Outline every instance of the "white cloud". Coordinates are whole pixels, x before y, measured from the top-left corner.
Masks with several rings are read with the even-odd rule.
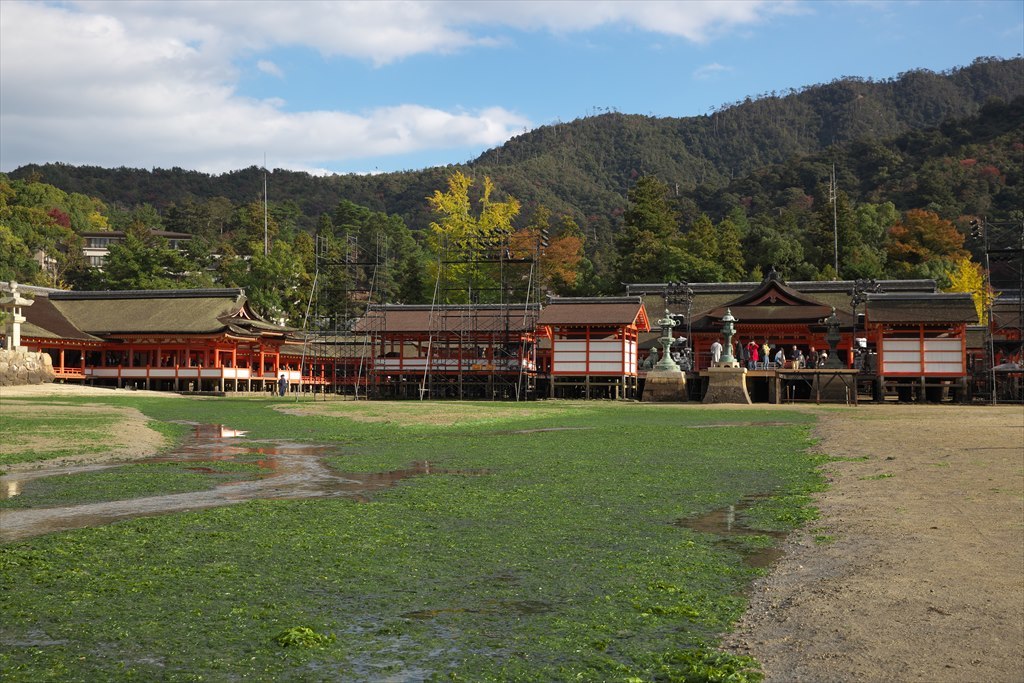
[[[497,146],[533,123],[505,108],[448,111],[407,102],[360,111],[291,111],[280,98],[252,99],[239,95],[240,64],[255,64],[259,71],[282,79],[284,71],[268,54],[272,49],[305,47],[326,56],[362,59],[379,67],[422,53],[447,53],[505,43],[509,37],[485,33],[506,28],[563,33],[586,31],[603,25],[625,26],[702,43],[729,29],[757,22],[774,13],[793,11],[792,2],[760,0],[700,2],[474,2],[248,2],[206,2],[81,0],[56,4],[3,0],[0,4],[0,169],[9,170],[24,163],[54,161],[82,164],[186,167],[218,172],[252,164],[269,151],[287,168],[314,168],[355,159],[369,159],[435,149]]]
[[[586,31],[608,25],[632,28],[703,43],[737,27],[758,23],[772,16],[806,11],[798,0],[594,0],[583,8],[578,0],[500,0],[492,1],[442,0],[429,1],[389,0],[356,1],[310,0],[299,2],[256,0],[235,0],[231,2],[183,2],[168,0],[140,3],[118,0],[81,0],[71,5],[87,12],[117,17],[137,29],[161,33],[171,28],[191,36],[195,40],[217,40],[228,50],[265,48],[274,45],[304,45],[327,55],[360,58],[382,65],[417,54],[454,52],[468,47],[501,43],[501,39],[476,33],[491,26],[568,33]]]
[[[225,49],[228,41],[259,43],[255,38],[236,39],[204,18],[187,19],[138,14],[144,3],[84,4],[89,10],[131,8],[120,15],[80,13],[61,6],[4,1],[0,21],[0,79],[3,87],[0,123],[0,167],[7,171],[25,163],[53,161],[110,166],[180,166],[214,172],[255,164],[264,151],[270,151],[281,167],[314,169],[334,162],[472,145],[482,149],[501,144],[531,122],[503,108],[451,112],[411,104],[376,108],[364,112],[320,111],[288,112],[280,99],[256,100],[239,96],[235,86],[238,74],[229,57],[250,48]],[[268,60],[259,60],[256,68],[280,76],[280,68]],[[186,3],[207,11],[213,6]]]
[[[274,62],[267,60],[258,60],[256,65],[258,70],[266,74],[279,78],[284,78],[284,73]]]
[[[607,0],[588,2],[582,12],[580,2],[573,0],[507,0],[499,2],[456,2],[437,3],[445,7],[441,10],[453,23],[506,25],[522,29],[544,29],[557,33],[567,33],[585,31],[608,25],[631,27],[654,33],[682,38],[697,43],[705,43],[735,27],[756,23],[776,14],[799,12],[800,4],[792,0],[685,0],[681,1],[639,0],[624,2]]]
[[[713,63],[701,66],[694,70],[693,74],[693,78],[697,80],[711,80],[718,77],[719,75],[733,71],[732,67],[727,66],[717,63]]]

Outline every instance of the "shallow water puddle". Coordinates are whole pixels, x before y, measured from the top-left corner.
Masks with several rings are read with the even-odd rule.
[[[474,614],[495,613],[504,614],[508,613],[525,615],[546,613],[551,610],[551,606],[548,602],[533,600],[496,600],[485,603],[482,607],[474,608],[463,608],[459,607],[431,609],[408,612],[401,616],[411,619],[431,619],[448,614]]]
[[[552,432],[567,431],[574,431],[589,430],[593,428],[589,427],[549,427],[547,428],[541,428],[517,430],[513,431],[499,432],[499,434],[528,434]]]
[[[687,528],[697,532],[714,534],[722,537],[722,542],[726,544],[742,536],[768,536],[777,540],[785,538],[789,532],[757,530],[748,528],[738,521],[737,515],[767,496],[747,496],[738,504],[717,509],[696,517],[677,520],[674,525]],[[766,568],[783,555],[782,547],[773,546],[755,550],[744,552],[744,563],[753,568]]]
[[[482,475],[484,471],[440,468],[427,461],[418,461],[405,468],[386,472],[362,473],[338,472],[327,465],[324,458],[341,454],[339,446],[288,442],[263,442],[248,444],[238,438],[246,433],[217,425],[196,425],[196,429],[173,454],[140,460],[135,463],[205,463],[185,469],[216,475],[225,473],[207,462],[241,462],[258,465],[263,473],[255,479],[225,482],[207,490],[52,508],[0,509],[0,540],[10,541],[58,531],[102,525],[124,519],[223,506],[254,499],[293,499],[346,496],[367,503],[373,492],[393,486],[401,480],[416,476],[434,474]],[[117,467],[133,463],[122,463],[22,472],[0,477],[0,491],[4,497],[20,494],[28,482],[41,477],[57,476]]]

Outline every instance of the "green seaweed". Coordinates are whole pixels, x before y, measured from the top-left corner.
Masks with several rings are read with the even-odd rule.
[[[290,439],[337,446],[330,463],[343,471],[372,472],[404,468],[414,460],[464,474],[434,474],[406,479],[363,504],[347,498],[254,501],[221,508],[151,517],[0,545],[0,608],[5,646],[0,665],[9,681],[125,679],[425,680],[522,681],[579,680],[757,681],[762,677],[754,660],[717,651],[716,642],[745,609],[744,591],[758,571],[744,563],[745,552],[773,541],[764,535],[731,545],[675,522],[750,499],[743,516],[757,529],[792,529],[815,517],[809,494],[824,486],[809,434],[812,416],[775,410],[656,409],[632,403],[512,403],[507,416],[440,425],[347,420],[343,405],[325,415],[295,416],[272,409],[281,401],[242,399],[206,401],[146,397],[127,401],[154,420],[204,420],[247,430],[252,440]],[[324,637],[313,647],[283,647],[274,639],[299,624]],[[401,411],[404,404],[379,404],[382,410]],[[481,404],[459,404],[470,416]]]

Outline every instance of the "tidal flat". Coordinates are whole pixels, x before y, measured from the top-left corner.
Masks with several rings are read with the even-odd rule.
[[[766,570],[757,559],[785,533],[814,518],[810,494],[824,486],[811,434],[813,415],[779,409],[729,409],[602,402],[464,403],[301,402],[266,399],[175,399],[121,394],[100,398],[61,398],[61,404],[91,403],[134,408],[159,425],[214,424],[245,432],[231,441],[249,449],[284,443],[317,446],[307,455],[344,480],[374,479],[399,470],[412,473],[371,491],[339,490],[301,497],[279,492],[222,506],[151,515],[0,544],[0,665],[7,680],[517,680],[758,681],[761,676],[755,660],[718,650],[719,638],[744,611],[749,583]],[[157,496],[162,476],[179,491],[221,485],[203,476],[227,469],[202,461],[210,471],[169,478],[165,468],[129,464],[106,471],[107,496],[119,498],[117,482],[134,495]],[[731,507],[740,536],[686,524]],[[34,481],[48,488],[32,506],[60,501],[60,474]],[[243,460],[238,476],[263,478],[265,467]],[[20,495],[34,496],[30,480]]]

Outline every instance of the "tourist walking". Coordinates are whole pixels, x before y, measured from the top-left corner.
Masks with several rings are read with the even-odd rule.
[[[283,372],[278,381],[279,395],[283,397],[286,393],[288,388],[288,381],[286,376]]]
[[[712,344],[710,348],[711,350],[712,363],[717,365],[720,362],[723,349],[723,346],[717,338]]]

